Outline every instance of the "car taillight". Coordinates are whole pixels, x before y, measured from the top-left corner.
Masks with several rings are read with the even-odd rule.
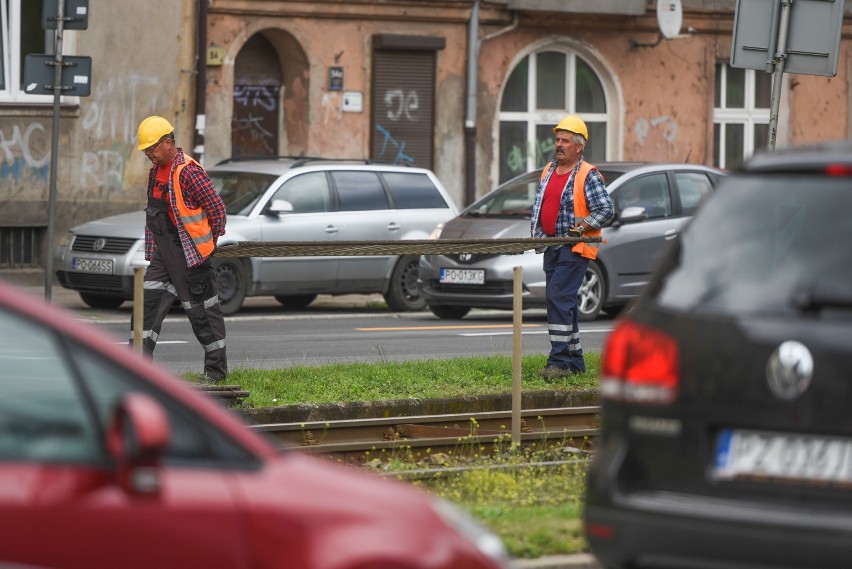
[[[639,403],[667,403],[673,401],[677,395],[680,377],[679,349],[674,339],[665,333],[631,321],[622,321],[610,335],[604,350],[601,379],[600,394],[603,398]]]
[[[827,176],[845,177],[852,176],[852,165],[835,163],[836,164],[830,164],[825,167],[825,172]]]

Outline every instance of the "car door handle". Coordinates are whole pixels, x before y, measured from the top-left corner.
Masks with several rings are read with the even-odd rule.
[[[326,233],[330,234],[337,233],[339,230],[336,226],[332,225],[328,225],[325,230]]]
[[[670,240],[676,238],[679,233],[680,232],[676,229],[670,229],[664,232],[664,237],[666,240]]]
[[[388,231],[396,231],[400,230],[400,225],[394,222],[390,222],[387,226]]]

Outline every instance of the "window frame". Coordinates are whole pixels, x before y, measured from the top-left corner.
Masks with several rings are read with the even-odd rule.
[[[603,151],[605,161],[617,159],[620,135],[615,127],[618,119],[616,109],[620,107],[619,92],[612,78],[616,76],[591,54],[572,44],[547,42],[534,46],[527,51],[519,53],[507,70],[498,102],[494,134],[494,153],[498,158],[493,167],[493,177],[501,184],[516,176],[542,166],[536,163],[539,153],[536,148],[537,129],[543,126],[551,127],[568,114],[579,114],[587,124],[603,125],[606,136]],[[537,108],[537,84],[538,74],[537,55],[551,52],[563,53],[567,61],[563,88],[565,92],[565,109]],[[525,143],[524,169],[505,178],[501,179],[500,162],[505,159],[501,150],[501,128],[511,123],[524,123],[526,132]],[[577,61],[578,57],[595,74],[603,90],[605,110],[601,112],[576,111]],[[523,111],[502,111],[507,85],[515,70],[527,58],[527,108]]]
[[[55,97],[51,94],[28,94],[22,88],[24,70],[23,66],[21,29],[22,21],[22,4],[31,0],[0,0],[0,68],[2,76],[2,86],[0,86],[0,104],[8,103],[29,104],[51,103]],[[76,49],[76,37],[73,31],[66,30],[63,35],[63,55],[73,55]],[[45,38],[43,54],[54,54],[55,38],[55,32],[44,30]],[[75,103],[80,99],[75,96],[71,97],[61,96],[60,100],[65,103]],[[41,10],[41,1],[36,7]]]
[[[760,125],[769,125],[770,119],[770,107],[759,107],[755,105],[756,81],[756,69],[744,69],[745,74],[743,90],[744,102],[744,107],[728,107],[727,102],[728,72],[731,68],[729,61],[717,61],[716,68],[719,72],[713,75],[719,79],[719,84],[714,86],[713,117],[714,136],[713,145],[713,156],[714,166],[724,169],[736,166],[727,164],[727,150],[726,131],[728,125],[743,125],[743,150],[740,162],[747,160],[758,150],[755,146],[755,126]],[[716,106],[715,96],[718,91],[720,106]],[[719,125],[717,139],[716,130]]]

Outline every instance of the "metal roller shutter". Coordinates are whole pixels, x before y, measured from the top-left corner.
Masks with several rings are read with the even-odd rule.
[[[371,122],[371,159],[382,162],[432,168],[433,148],[436,54],[432,51],[418,50],[373,50]]]

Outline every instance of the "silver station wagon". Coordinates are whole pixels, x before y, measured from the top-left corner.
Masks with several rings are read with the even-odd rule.
[[[226,234],[219,239],[219,245],[242,242],[339,241],[427,239],[435,227],[459,213],[440,181],[430,170],[410,167],[313,159],[281,158],[275,159],[226,161],[207,170],[227,208]],[[215,258],[219,298],[226,316],[238,312],[247,296],[273,295],[286,308],[305,308],[319,294],[381,293],[392,311],[408,311],[426,308],[418,286],[419,256],[346,256]],[[61,286],[78,291],[83,301],[94,308],[116,308],[133,297],[133,266],[144,265],[144,210],[137,211],[92,221],[72,228],[55,251],[56,276]]]

